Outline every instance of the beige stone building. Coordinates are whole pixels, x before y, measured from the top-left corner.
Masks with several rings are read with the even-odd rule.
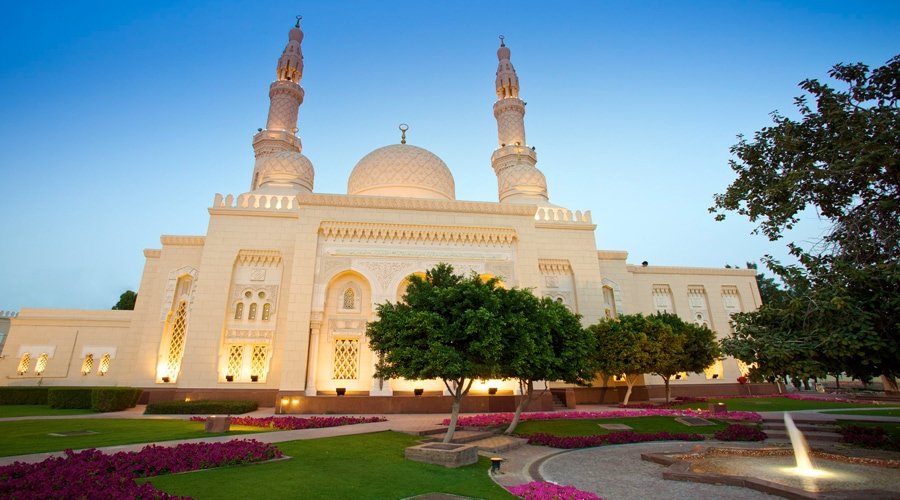
[[[505,285],[527,288],[561,302],[583,316],[585,324],[626,313],[667,311],[706,325],[721,334],[728,331],[730,314],[758,308],[760,301],[753,270],[681,268],[627,264],[627,252],[598,250],[590,211],[571,210],[551,203],[546,178],[537,167],[537,152],[526,142],[523,101],[509,49],[500,41],[494,110],[499,142],[489,159],[499,182],[497,202],[457,201],[453,174],[440,158],[425,149],[406,143],[404,125],[399,143],[376,149],[358,161],[350,177],[346,194],[323,194],[314,191],[314,167],[303,154],[297,131],[298,110],[304,99],[300,24],[291,30],[269,91],[270,103],[267,125],[252,138],[255,161],[248,193],[214,196],[206,236],[161,236],[160,248],[148,249],[135,311],[24,309],[12,321],[0,361],[3,385],[119,385],[145,388],[151,400],[182,398],[252,398],[287,411],[445,411],[439,381],[380,380],[373,377],[374,358],[366,343],[365,328],[379,302],[399,300],[408,276],[447,261],[459,272],[501,277]],[[733,359],[725,359],[700,374],[685,375],[672,383],[675,394],[696,391],[736,392],[740,368]],[[498,409],[485,394],[495,386],[501,396],[515,391],[512,381],[483,381],[474,386],[471,410]],[[615,391],[598,387],[567,392],[582,402],[616,399]],[[645,386],[651,395],[658,395],[662,383],[647,376]],[[424,389],[425,397],[413,397],[414,389]]]

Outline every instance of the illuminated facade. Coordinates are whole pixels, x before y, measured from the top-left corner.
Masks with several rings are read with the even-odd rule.
[[[447,261],[459,272],[501,277],[506,286],[529,288],[563,303],[583,316],[585,324],[626,313],[668,311],[725,333],[731,313],[756,309],[760,303],[753,270],[635,266],[626,263],[627,252],[598,250],[590,212],[571,210],[549,203],[548,183],[525,136],[525,106],[509,49],[501,40],[495,86],[497,100],[492,108],[498,131],[498,147],[489,158],[498,181],[498,202],[457,201],[454,178],[448,166],[432,152],[406,143],[405,130],[400,143],[376,149],[360,160],[349,177],[347,195],[314,192],[314,166],[303,154],[297,131],[298,112],[304,98],[300,24],[291,30],[269,91],[270,103],[267,125],[252,138],[255,161],[248,193],[214,197],[206,236],[161,236],[161,248],[144,250],[146,259],[135,311],[24,309],[13,319],[0,363],[5,385],[119,385],[145,388],[152,398],[255,398],[264,404],[288,406],[345,392],[360,401],[411,396],[416,388],[435,396],[445,390],[439,381],[380,380],[373,377],[376,360],[366,343],[365,326],[373,317],[376,304],[401,298],[409,276]],[[675,394],[703,386],[703,391],[737,392],[738,363],[727,358],[699,374],[686,374],[672,384]],[[514,389],[512,382],[477,383],[472,392],[486,394],[490,385],[509,395]],[[598,387],[577,392],[582,403],[612,398]],[[646,385],[653,395],[658,383],[647,377]]]

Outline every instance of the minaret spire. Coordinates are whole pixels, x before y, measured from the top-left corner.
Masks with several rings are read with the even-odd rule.
[[[497,51],[498,63],[495,83],[497,98],[493,108],[498,127],[498,142],[500,147],[492,154],[491,162],[498,179],[499,202],[504,203],[546,203],[548,199],[545,176],[536,168],[537,158],[534,148],[527,147],[524,124],[525,104],[519,97],[519,79],[510,60],[511,52],[505,44],[504,36],[500,35],[500,46]]]
[[[304,69],[301,45],[304,35],[300,27],[301,16],[297,16],[296,24],[288,33],[288,42],[278,60],[276,68],[276,80],[271,83],[269,92],[270,104],[266,128],[261,130],[253,137],[253,147],[256,158],[256,163],[250,190],[256,192],[260,190],[281,193],[311,192],[314,172],[308,159],[301,154],[303,144],[297,134],[298,112],[304,98],[304,91],[300,84]]]

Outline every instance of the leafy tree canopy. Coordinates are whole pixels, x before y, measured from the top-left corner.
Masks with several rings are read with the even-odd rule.
[[[121,294],[119,300],[111,309],[114,310],[133,310],[137,299],[137,293],[131,290],[127,290]]]
[[[895,56],[882,67],[871,69],[864,64],[837,64],[828,75],[844,88],[837,89],[812,78],[799,84],[809,95],[796,98],[800,121],[773,112],[774,125],[756,132],[752,141],[741,137],[732,150],[731,167],[739,177],[722,194],[716,195],[712,210],[720,221],[729,210],[760,224],[756,229],[775,241],[795,226],[806,209],[813,209],[831,226],[824,236],[807,248],[795,241],[787,245],[800,264],[787,267],[767,256],[766,263],[784,283],[788,293],[782,302],[767,305],[758,313],[751,313],[736,324],[751,330],[739,333],[734,338],[783,340],[782,351],[793,351],[792,345],[810,346],[829,372],[845,372],[861,378],[882,374],[895,377],[900,371],[900,168],[900,56]],[[782,366],[773,373],[794,368]]]
[[[614,319],[606,319],[587,328],[597,338],[596,360],[597,369],[608,377],[624,374],[627,387],[624,404],[628,404],[633,387],[639,375],[653,372],[659,363],[658,359],[662,354],[663,346],[655,340],[671,334],[671,329],[660,322],[639,314],[622,315]]]

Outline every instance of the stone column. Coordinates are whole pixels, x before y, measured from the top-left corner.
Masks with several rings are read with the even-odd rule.
[[[308,369],[305,392],[306,396],[317,396],[317,361],[319,350],[319,336],[323,314],[321,311],[311,313],[310,330],[310,339],[308,361],[307,363]]]

